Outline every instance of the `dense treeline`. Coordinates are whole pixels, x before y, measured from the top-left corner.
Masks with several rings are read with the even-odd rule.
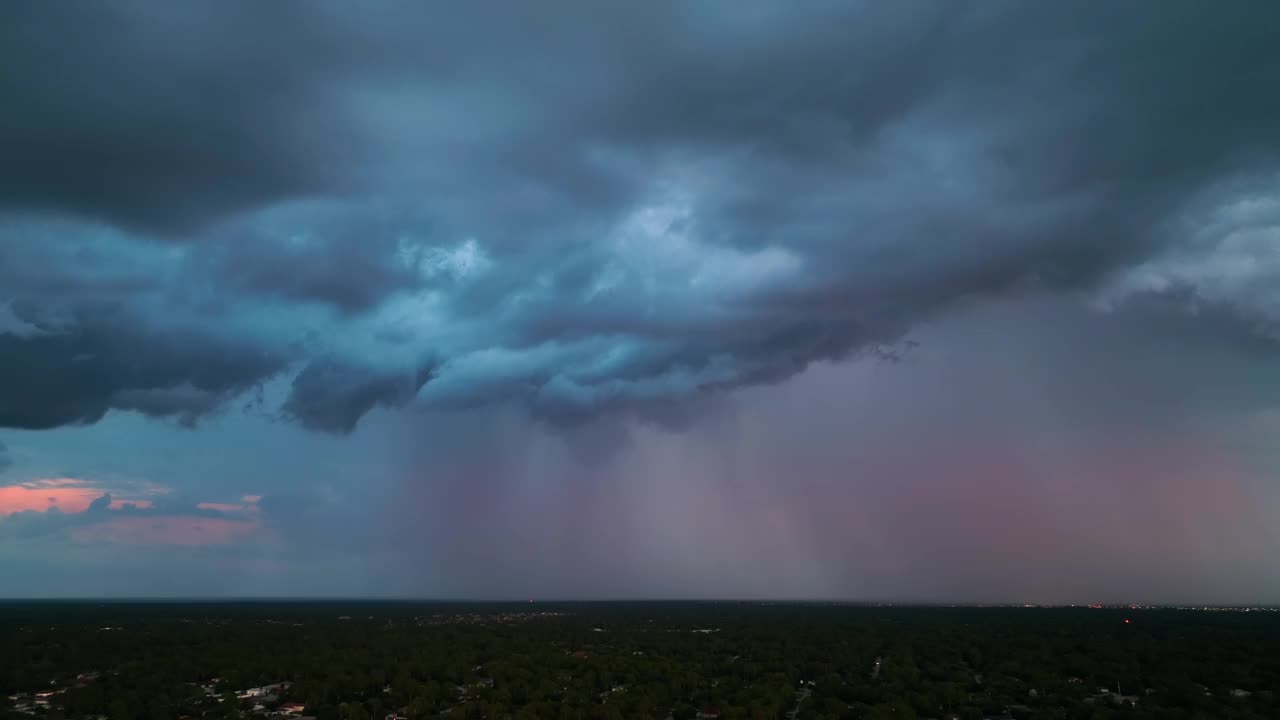
[[[1031,718],[1280,718],[1280,613],[1158,610],[871,608],[827,605],[675,604],[452,605],[396,603],[88,604],[0,604],[0,688],[27,704],[37,691],[57,691],[48,704],[28,711],[53,718],[234,718],[264,714],[292,701],[323,720],[358,720],[400,713],[411,718],[691,718],[702,709],[717,708],[722,718],[781,718],[798,709],[798,718],[1026,717]],[[237,699],[235,692],[282,681],[292,684],[263,699]]]

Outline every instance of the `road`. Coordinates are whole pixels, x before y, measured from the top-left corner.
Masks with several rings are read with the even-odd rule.
[[[796,720],[799,715],[802,703],[811,695],[812,691],[809,687],[802,686],[796,693],[796,704],[794,708],[786,713],[788,720]]]

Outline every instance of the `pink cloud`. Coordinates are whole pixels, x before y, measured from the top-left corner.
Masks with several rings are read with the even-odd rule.
[[[87,509],[90,503],[104,493],[100,490],[81,485],[79,481],[68,479],[54,479],[0,487],[0,516],[25,511],[43,512],[55,508],[63,512],[81,512]]]
[[[209,510],[227,513],[236,512],[241,512],[246,509],[244,505],[238,504],[210,502],[201,502],[197,504],[197,508],[203,510]]]
[[[118,511],[128,505],[138,508],[150,508],[153,504],[151,500],[135,497],[76,478],[46,478],[7,486],[0,486],[0,516],[25,511],[45,512],[55,508],[63,513],[77,513],[86,511],[92,502],[109,493],[113,496],[109,507]]]
[[[175,514],[156,514],[153,500],[106,488],[77,478],[49,478],[0,487],[0,517],[21,512],[47,513],[56,510],[69,520],[78,515],[82,516],[69,531],[75,540],[88,543],[108,543],[191,546],[221,545],[241,541],[263,529],[261,520],[252,513],[256,513],[258,496],[246,496],[244,504],[236,503],[201,502],[196,505],[199,510],[242,514],[238,518]],[[113,511],[108,515],[84,515],[94,503],[109,494],[112,498],[106,509]],[[169,492],[165,487],[148,485],[143,492],[152,496]],[[146,512],[121,512],[128,510]]]
[[[55,508],[62,513],[80,513],[86,511],[94,501],[107,494],[113,496],[108,508],[112,510],[122,510],[129,508],[141,510],[154,508],[153,500],[138,495],[150,496],[163,495],[171,492],[167,487],[151,484],[143,484],[140,491],[135,486],[132,491],[124,491],[99,485],[93,482],[76,478],[45,478],[0,487],[0,517],[22,511],[46,512]],[[203,502],[197,504],[198,509],[229,513],[257,512],[260,495],[245,495],[240,503]]]
[[[54,488],[77,487],[87,487],[91,484],[84,480],[73,478],[47,478],[32,481],[27,483],[23,483],[23,486],[33,488]]]

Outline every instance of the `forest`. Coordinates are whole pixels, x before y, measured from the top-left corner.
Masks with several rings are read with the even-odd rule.
[[[1020,718],[1277,718],[1280,710],[1280,612],[1135,608],[907,607],[809,603],[566,603],[282,602],[12,602],[0,604],[0,719],[316,718],[322,720],[561,718],[567,720],[665,719]]]

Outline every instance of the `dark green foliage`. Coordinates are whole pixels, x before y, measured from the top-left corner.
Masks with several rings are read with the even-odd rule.
[[[91,604],[87,603],[0,603],[0,689],[6,695],[55,690],[49,709],[36,710],[44,718],[106,715],[114,719],[241,718],[294,701],[322,720],[380,720],[393,712],[409,718],[619,720],[623,718],[692,718],[709,707],[729,719],[822,718],[1230,718],[1280,718],[1280,613],[1201,612],[1169,610],[868,608],[836,605],[693,603],[469,605],[390,603]],[[238,699],[234,691],[285,681],[292,683],[271,698]],[[7,700],[0,719],[18,716]],[[1118,689],[1138,702],[1114,702]]]

